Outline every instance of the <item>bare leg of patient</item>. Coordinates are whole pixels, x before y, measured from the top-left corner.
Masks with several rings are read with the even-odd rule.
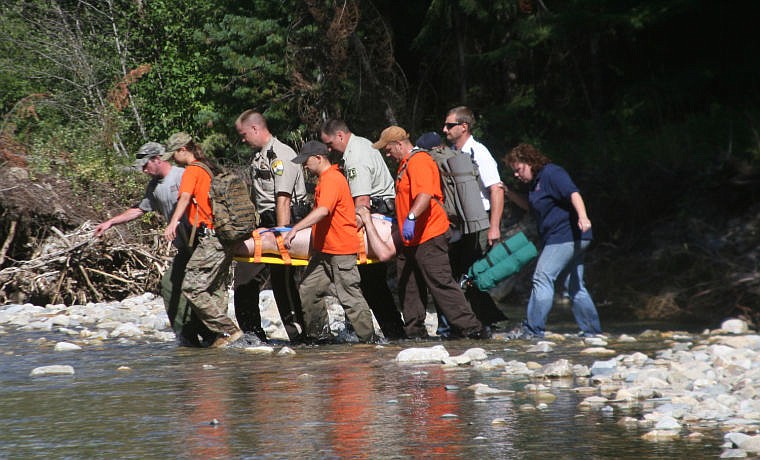
[[[375,215],[369,224],[374,226],[377,231],[378,241],[373,241],[367,249],[367,257],[377,259],[377,253],[388,254],[388,247],[394,247],[394,254],[395,249],[391,233],[391,222],[383,218],[379,215]],[[308,259],[311,248],[311,227],[298,232],[292,242],[289,249],[289,253],[292,258],[299,259]],[[262,254],[280,256],[275,237],[275,233],[271,232],[265,232],[261,234]],[[252,237],[239,244],[233,255],[241,257],[253,257],[255,253],[255,241]],[[375,251],[372,244],[383,244],[386,248],[382,251]],[[367,243],[367,239],[365,234],[365,248]],[[385,260],[389,259],[385,256]]]

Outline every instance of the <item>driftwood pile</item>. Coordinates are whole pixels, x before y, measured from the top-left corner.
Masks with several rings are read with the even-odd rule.
[[[113,237],[104,242],[93,237],[94,225],[88,220],[69,234],[51,226],[44,241],[37,245],[31,258],[0,270],[0,303],[64,304],[68,305],[124,299],[129,296],[151,291],[156,292],[160,278],[171,258],[170,249],[156,234],[153,247],[146,251],[146,245],[117,242]]]

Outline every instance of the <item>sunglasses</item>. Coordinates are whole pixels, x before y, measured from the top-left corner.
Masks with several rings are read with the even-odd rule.
[[[456,126],[458,126],[464,124],[464,122],[452,122],[448,123],[444,123],[444,127],[449,130]]]

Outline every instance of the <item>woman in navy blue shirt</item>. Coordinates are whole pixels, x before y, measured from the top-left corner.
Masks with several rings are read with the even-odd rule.
[[[583,257],[592,239],[591,223],[587,215],[584,202],[578,189],[566,171],[555,164],[532,145],[520,144],[506,156],[505,161],[513,170],[516,178],[529,185],[528,201],[507,189],[507,198],[524,208],[533,210],[543,246],[532,280],[532,290],[527,310],[527,318],[519,328],[511,334],[511,338],[543,337],[546,319],[553,305],[555,282],[561,274],[571,301],[574,316],[583,336],[591,336],[601,333],[599,318],[594,303],[583,282]]]

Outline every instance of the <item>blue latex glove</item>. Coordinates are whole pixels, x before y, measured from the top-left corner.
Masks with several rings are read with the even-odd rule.
[[[407,218],[403,224],[402,231],[402,235],[403,239],[407,240],[411,240],[414,236],[415,228],[415,220],[411,220]]]

